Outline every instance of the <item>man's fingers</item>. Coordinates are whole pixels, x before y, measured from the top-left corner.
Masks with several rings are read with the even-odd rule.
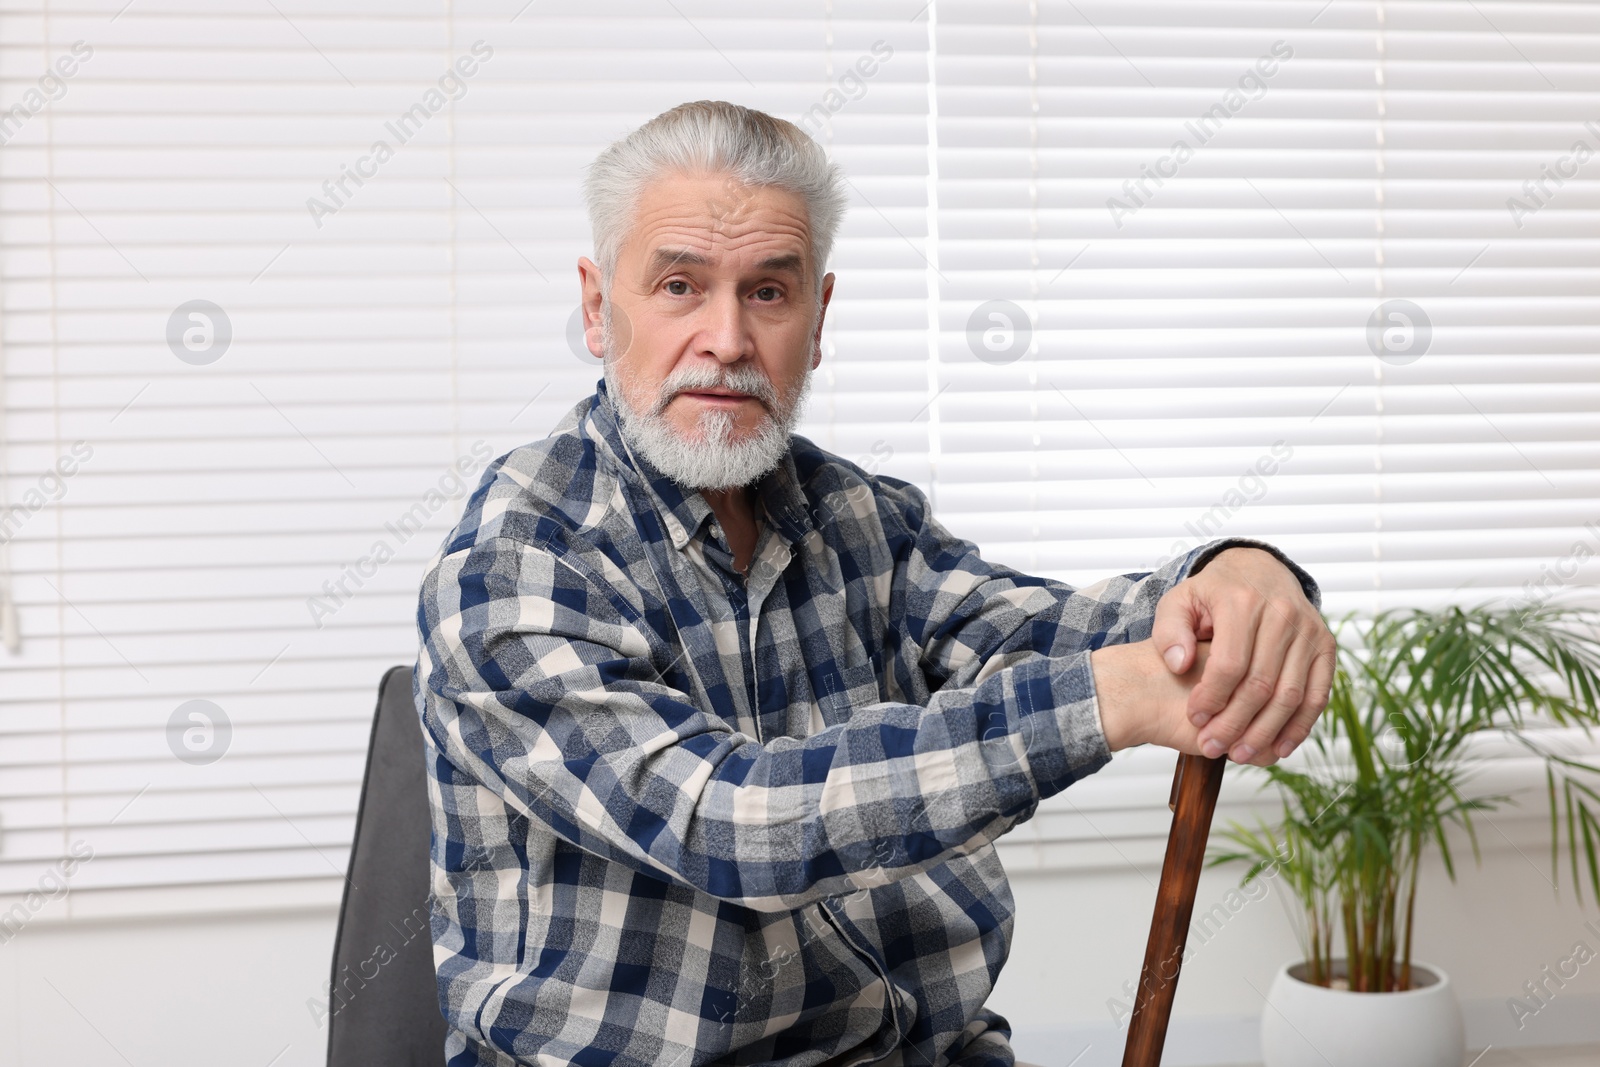
[[[1304,709],[1309,677],[1315,655],[1315,649],[1311,642],[1302,639],[1293,641],[1287,652],[1272,696],[1249,722],[1239,740],[1232,745],[1230,754],[1236,762],[1268,766],[1280,758],[1274,747],[1294,717]]]
[[[1272,745],[1277,758],[1286,758],[1309,736],[1316,720],[1329,701],[1337,657],[1334,642],[1330,637],[1317,645],[1314,649],[1303,701],[1294,714],[1280,731]]]
[[[1158,602],[1151,635],[1151,640],[1169,670],[1175,674],[1185,674],[1193,662],[1196,644],[1195,617],[1200,608],[1193,598],[1191,589],[1180,583]]]
[[[1272,762],[1287,757],[1308,737],[1319,713],[1308,700],[1297,710],[1280,731],[1271,751]]]
[[[1257,635],[1261,622],[1260,613],[1246,609],[1216,613],[1228,621],[1227,625],[1219,626],[1213,636],[1210,655],[1200,681],[1191,692],[1188,704],[1189,720],[1197,727],[1204,727],[1229,704],[1230,699],[1251,669]],[[1269,695],[1263,693],[1261,703]]]
[[[1251,650],[1246,667],[1222,710],[1208,721],[1200,736],[1202,751],[1211,759],[1234,748],[1258,712],[1272,701],[1277,690],[1285,659],[1294,637],[1294,631],[1279,618],[1267,618],[1251,629]],[[1217,665],[1218,655],[1214,640],[1212,653],[1207,665],[1207,675]],[[1240,753],[1242,762],[1254,758],[1252,753]],[[1292,706],[1283,712],[1284,718],[1293,710]],[[1204,676],[1195,692],[1207,682]],[[1302,697],[1297,693],[1294,707]]]

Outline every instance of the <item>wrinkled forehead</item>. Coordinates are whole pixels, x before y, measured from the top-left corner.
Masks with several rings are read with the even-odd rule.
[[[696,267],[789,272],[804,280],[811,263],[811,236],[805,200],[799,194],[774,186],[744,185],[727,176],[672,173],[655,179],[641,190],[632,228],[622,250],[623,272],[647,278],[674,268]]]

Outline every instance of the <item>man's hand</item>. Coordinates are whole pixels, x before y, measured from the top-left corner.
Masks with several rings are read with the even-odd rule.
[[[1200,754],[1199,730],[1190,721],[1187,709],[1190,693],[1200,681],[1212,643],[1204,641],[1197,643],[1195,666],[1181,677],[1173,674],[1165,664],[1152,638],[1141,641],[1102,646],[1091,653],[1090,659],[1100,717],[1108,748],[1115,751],[1141,744],[1154,744],[1191,754]]]
[[[1268,766],[1293,751],[1307,736],[1329,700],[1336,658],[1336,645],[1320,614],[1307,599],[1298,580],[1274,555],[1261,549],[1241,545],[1218,553],[1199,574],[1180,582],[1158,602],[1151,639],[1173,675],[1185,676],[1192,666],[1198,642],[1209,640],[1212,644],[1199,681],[1188,694],[1187,713],[1204,754],[1213,758],[1226,750],[1235,762]]]

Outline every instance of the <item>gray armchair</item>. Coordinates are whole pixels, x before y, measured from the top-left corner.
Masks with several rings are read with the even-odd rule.
[[[421,728],[412,697],[412,667],[396,666],[386,672],[381,682],[334,949],[332,983],[328,1004],[328,1067],[440,1067],[444,1062],[445,1023],[438,1004],[429,915],[429,856],[431,829]]]

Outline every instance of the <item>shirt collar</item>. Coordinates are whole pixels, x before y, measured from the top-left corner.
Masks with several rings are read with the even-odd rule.
[[[598,380],[590,411],[594,434],[617,467],[647,488],[663,518],[675,548],[682,550],[691,538],[698,535],[714,513],[701,491],[685,488],[654,466],[645,456],[632,450],[622,432],[613,399],[603,378]],[[756,491],[757,514],[788,543],[798,542],[813,526],[808,501],[801,485],[791,441],[777,467],[758,480]]]

